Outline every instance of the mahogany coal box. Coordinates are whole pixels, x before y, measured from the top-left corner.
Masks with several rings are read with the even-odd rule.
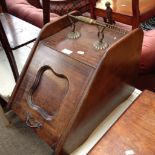
[[[76,22],[76,30],[81,33],[81,37],[77,39],[68,39],[67,35],[71,30],[71,23],[67,16],[64,16],[55,22],[47,24],[42,30],[36,41],[34,46],[24,68],[11,97],[9,105],[15,113],[45,141],[49,144],[56,154],[69,154],[83,143],[97,126],[109,113],[132,93],[134,89],[134,82],[137,75],[140,56],[142,43],[143,34],[142,30],[138,29],[130,32],[125,35],[118,33],[111,29],[105,29],[104,35],[104,39],[110,46],[105,50],[96,50],[92,44],[99,38],[97,36],[98,30],[97,26],[87,24],[80,22]]]

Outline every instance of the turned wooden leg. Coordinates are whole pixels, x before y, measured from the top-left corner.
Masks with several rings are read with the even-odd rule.
[[[0,118],[6,127],[9,127],[10,125],[10,123],[6,117],[2,107],[0,103]]]
[[[96,0],[89,0],[90,4],[90,12],[91,18],[96,19],[95,10]]]
[[[19,76],[18,70],[17,67],[13,54],[7,38],[1,22],[0,23],[0,40],[5,52],[11,67],[15,80],[16,82]]]

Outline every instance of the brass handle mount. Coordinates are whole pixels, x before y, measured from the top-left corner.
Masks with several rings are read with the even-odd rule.
[[[42,124],[34,119],[31,114],[27,112],[26,121],[26,125],[31,128],[41,128],[42,126]]]

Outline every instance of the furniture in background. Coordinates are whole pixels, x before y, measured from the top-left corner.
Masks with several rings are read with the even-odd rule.
[[[154,142],[155,140],[155,129],[154,131],[155,125],[155,93],[154,93],[150,91],[146,90],[141,93],[141,94],[131,105],[126,111],[105,134],[101,139],[88,154],[89,155],[117,155],[115,154],[124,155],[122,154],[129,155],[134,155],[134,154],[138,155],[142,154],[149,155],[153,155],[155,152]]]
[[[40,31],[40,29],[39,28],[20,19],[8,13],[7,6],[5,2],[5,0],[1,0],[1,3],[2,11],[0,14],[0,40],[6,54],[13,72],[16,82],[19,76],[18,71],[13,54],[12,50],[16,50],[16,49],[21,47],[34,41],[37,37]]]
[[[140,23],[154,16],[155,14],[155,0],[108,0],[111,4],[112,12],[112,18],[116,21],[130,25],[132,25],[132,27],[133,29],[138,27]],[[95,16],[106,17],[106,9],[105,4],[107,0],[88,0],[90,1],[90,9],[92,19],[97,17]]]
[[[3,47],[7,57],[10,64],[10,66],[12,70],[15,80],[17,81],[17,80],[19,76],[18,70],[17,67],[14,56],[13,55],[10,45],[8,41],[7,37],[3,28],[3,26],[0,20],[0,38],[1,44]]]
[[[21,47],[34,41],[37,37],[40,31],[41,30],[37,27],[18,18],[12,15],[7,12],[7,6],[5,2],[5,0],[1,0],[0,3],[1,9],[2,7],[2,11],[0,14],[0,41],[5,53],[7,57],[11,68],[16,82],[19,76],[18,70],[15,59],[13,54],[13,50],[15,50]],[[4,103],[4,98],[3,100],[1,95],[0,97],[0,101]],[[7,105],[7,100],[6,103]]]
[[[113,19],[120,22],[132,25],[132,29],[138,26],[140,21],[141,22],[155,15],[155,1],[153,0],[147,0],[149,1],[142,0],[136,1],[138,0],[109,0],[113,9]],[[155,39],[155,30],[150,30],[148,31],[144,31],[144,37],[142,49],[140,64],[139,69],[139,74],[135,85],[138,89],[142,90],[147,89],[155,92],[155,49],[155,43],[154,45]],[[106,17],[106,9],[105,5],[106,1],[104,0],[100,0],[96,1],[94,0],[90,0],[91,4],[90,3],[91,9],[91,14],[93,18],[96,18],[96,16]],[[135,20],[136,21],[137,19],[137,24],[133,21]],[[127,27],[129,26],[124,26]]]
[[[39,1],[40,0],[6,0],[6,2],[8,10],[9,13],[15,16],[32,24],[36,26],[41,28],[45,24],[50,21],[51,22],[52,22],[58,19],[59,17],[60,16],[54,13],[50,13],[50,0],[42,0],[42,7],[41,5]]]
[[[77,10],[81,12],[82,13],[87,12],[89,9],[89,0],[50,0],[50,8],[51,12],[58,13],[56,14],[63,15],[74,10]]]
[[[140,63],[139,72],[138,78],[136,83],[136,87],[141,90],[147,89],[152,91],[155,92],[155,30],[150,30],[148,31],[144,31],[143,45],[142,48],[141,59]]]

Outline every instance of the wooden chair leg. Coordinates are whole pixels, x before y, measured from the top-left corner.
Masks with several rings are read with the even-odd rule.
[[[139,27],[140,23],[140,17],[139,16],[135,16],[137,17],[133,18],[132,23],[132,29],[135,29]]]
[[[95,9],[96,1],[97,0],[90,0],[90,5],[89,3],[90,7],[90,10],[91,18],[96,19],[96,16],[94,12],[95,12],[94,9]]]
[[[13,54],[9,43],[4,30],[1,21],[0,24],[0,40],[5,52],[8,59],[13,73],[15,80],[16,82],[19,76],[18,70],[17,67]]]
[[[10,125],[10,123],[6,117],[2,107],[0,103],[0,118],[6,127],[9,127]]]
[[[0,103],[2,107],[6,107],[7,105],[7,101],[5,101],[0,95]]]
[[[132,30],[133,30],[139,27],[140,23],[136,23],[132,24]]]

